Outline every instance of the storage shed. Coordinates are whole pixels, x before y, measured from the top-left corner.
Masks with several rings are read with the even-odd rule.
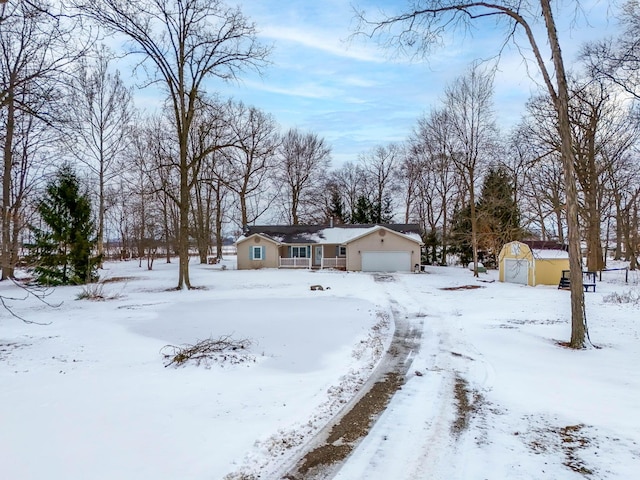
[[[563,270],[569,270],[569,259],[567,250],[563,245],[553,242],[531,241],[520,242],[516,241],[504,244],[499,255],[499,280],[503,282],[516,283],[533,286],[540,285],[558,285]]]

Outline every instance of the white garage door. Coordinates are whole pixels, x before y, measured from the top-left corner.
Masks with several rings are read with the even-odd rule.
[[[505,282],[522,284],[527,285],[528,283],[528,270],[529,264],[527,260],[509,259],[504,259],[504,280]]]
[[[362,271],[371,272],[384,272],[407,271],[411,271],[411,256],[410,252],[362,252]]]

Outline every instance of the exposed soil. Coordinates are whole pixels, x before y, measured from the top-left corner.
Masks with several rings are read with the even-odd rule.
[[[300,478],[325,478],[321,475],[323,469],[345,459],[351,452],[359,440],[366,435],[381,412],[385,409],[391,398],[404,382],[404,378],[396,373],[388,373],[385,379],[376,383],[354,407],[346,413],[339,422],[333,426],[326,442],[306,454],[296,472],[298,476],[287,475],[285,479],[296,480]]]
[[[454,393],[456,401],[456,417],[451,427],[452,433],[458,436],[468,427],[470,419],[478,410],[482,402],[482,397],[478,392],[470,390],[466,381],[460,377],[456,377],[454,388]]]
[[[405,376],[411,364],[408,358],[419,345],[421,331],[413,326],[403,313],[393,310],[395,329],[393,339],[384,357],[359,395],[319,433],[282,479],[293,480],[329,479],[337,472],[344,461],[358,444],[369,432],[375,422],[384,410],[395,393],[405,382]],[[393,281],[393,276],[380,276],[377,281]]]
[[[105,284],[112,283],[126,282],[140,279],[140,277],[130,276],[117,276],[115,277],[109,277],[104,279],[99,282]]]
[[[452,287],[448,287],[440,288],[440,290],[448,291],[452,291],[467,290],[485,288],[484,286],[476,285],[464,285],[462,286]]]

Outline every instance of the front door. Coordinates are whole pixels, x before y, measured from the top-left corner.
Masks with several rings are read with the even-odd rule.
[[[316,266],[321,266],[322,262],[322,257],[323,247],[321,246],[315,246],[314,249],[314,260],[313,265]]]

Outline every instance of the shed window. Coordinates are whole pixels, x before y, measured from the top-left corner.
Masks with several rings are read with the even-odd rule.
[[[252,255],[251,255],[253,260],[263,260],[263,247],[261,246],[252,246]]]

